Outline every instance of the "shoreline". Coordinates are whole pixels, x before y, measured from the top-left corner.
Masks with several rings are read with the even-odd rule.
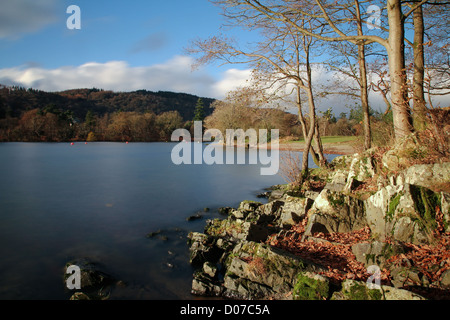
[[[400,170],[386,161],[391,155],[387,152],[380,163],[374,150],[359,154],[347,145],[342,143],[338,149],[324,146],[324,151],[340,152],[351,156],[339,157],[332,161],[333,171],[317,178],[324,183],[320,189],[296,191],[282,185],[273,187],[267,193],[268,203],[243,200],[237,208],[221,208],[225,217],[207,221],[203,233],[191,232],[188,238],[191,265],[196,269],[193,276],[191,293],[195,296],[239,300],[316,300],[450,300],[450,268],[447,249],[450,244],[450,225],[448,215],[449,190],[439,191],[434,188],[436,181],[422,180],[423,171],[432,172],[431,176],[446,178],[444,172],[450,171],[450,163],[440,164],[414,165]],[[443,221],[437,221],[442,229],[430,229],[417,221],[405,216],[404,212],[418,209],[424,200],[413,196],[417,190],[431,195],[429,201],[443,210]],[[372,177],[382,170],[389,170],[390,179],[379,180],[376,188],[369,187]],[[301,151],[301,143],[291,146],[280,144],[280,150]],[[426,259],[429,255],[433,255],[439,266],[438,272]],[[414,217],[421,214],[415,211],[408,214]],[[359,188],[366,183],[368,188]]]
[[[351,145],[347,143],[328,143],[323,145],[323,149],[324,154],[348,155],[351,155],[357,152],[356,151],[355,148]],[[304,143],[296,142],[289,143],[280,143],[279,151],[285,151],[304,152]]]
[[[93,141],[75,140],[73,141],[0,141],[0,144],[15,143],[25,143],[48,144],[65,144],[63,143],[72,144],[70,143],[79,144],[102,143],[121,143],[125,144],[132,143],[178,143],[180,142],[162,141]],[[353,146],[347,143],[325,143],[323,146],[324,150],[324,154],[347,155],[351,155],[357,152],[356,151]],[[291,142],[289,143],[280,143],[278,150],[283,151],[304,152],[304,143],[300,142]],[[211,143],[209,142],[202,142],[205,143]]]

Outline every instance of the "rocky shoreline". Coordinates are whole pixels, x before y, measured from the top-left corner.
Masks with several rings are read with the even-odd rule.
[[[236,208],[222,208],[224,219],[207,220],[204,233],[191,232],[188,237],[191,264],[196,268],[192,283],[193,295],[234,299],[321,300],[403,300],[450,299],[450,163],[414,164],[406,162],[401,155],[405,146],[390,150],[372,149],[363,153],[338,157],[332,161],[329,170],[317,169],[312,172],[312,182],[308,188],[293,190],[286,185],[276,186],[267,191],[268,203],[244,201]]]

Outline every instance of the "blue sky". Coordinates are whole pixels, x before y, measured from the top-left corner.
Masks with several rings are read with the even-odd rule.
[[[119,91],[126,91],[139,89],[181,91],[220,99],[229,90],[245,81],[249,74],[245,67],[239,70],[234,66],[209,66],[196,71],[191,70],[192,58],[187,56],[184,49],[188,46],[190,41],[197,38],[206,38],[221,32],[222,19],[219,9],[207,0],[147,0],[113,1],[97,0],[93,1],[59,0],[0,0],[0,84],[16,84],[51,91],[55,91],[80,87],[94,87]],[[81,10],[81,30],[68,30],[66,22],[71,15],[65,12],[70,5],[77,5]],[[242,36],[242,32],[227,30],[228,34],[233,32]]]
[[[27,61],[36,62],[47,68],[59,67],[60,65],[81,64],[88,61],[105,62],[113,60],[127,60],[132,67],[164,62],[170,56],[183,54],[183,48],[188,44],[189,40],[197,36],[204,37],[216,33],[220,26],[221,17],[217,8],[206,0],[168,0],[162,1],[148,0],[114,1],[96,0],[94,1],[53,1],[49,1],[48,21],[42,16],[42,26],[22,33],[13,33],[1,42],[1,67],[17,65]],[[67,30],[66,21],[71,15],[66,13],[66,8],[73,3],[80,7],[82,26],[81,30]],[[24,17],[33,15],[33,12],[23,12]]]
[[[16,85],[49,91],[59,91],[76,88],[98,88],[117,91],[131,91],[143,89],[154,91],[162,90],[189,93],[205,97],[223,99],[227,92],[246,83],[250,76],[250,70],[244,65],[209,65],[193,71],[191,67],[194,61],[185,51],[191,40],[204,38],[223,33],[244,43],[253,42],[255,35],[237,29],[221,28],[224,22],[220,9],[207,0],[19,0],[0,0],[0,84]],[[334,95],[331,99],[320,99],[318,109],[325,111],[332,105],[334,113],[349,112],[344,105],[355,103]],[[71,15],[66,12],[69,5],[77,5],[81,10],[81,30],[68,30],[66,22]],[[383,111],[385,107],[380,95],[371,94],[371,107]],[[318,82],[323,82],[331,75],[319,70],[314,74]]]

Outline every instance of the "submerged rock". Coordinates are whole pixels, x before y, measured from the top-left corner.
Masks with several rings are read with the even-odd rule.
[[[203,215],[199,213],[198,213],[194,215],[192,215],[186,218],[186,221],[191,221],[198,220],[203,218]]]
[[[77,266],[80,270],[80,288],[72,295],[71,300],[103,300],[108,298],[110,288],[117,283],[116,279],[101,269],[103,269],[100,264],[84,259],[78,259],[67,263],[64,270],[64,279],[67,287],[67,281],[70,281],[69,277],[71,276],[70,271],[68,274],[68,268],[71,266]]]

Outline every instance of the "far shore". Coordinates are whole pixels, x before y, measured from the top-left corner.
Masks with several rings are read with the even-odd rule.
[[[324,154],[349,155],[353,154],[357,152],[353,145],[352,141],[345,141],[341,142],[323,142]],[[89,142],[82,140],[72,140],[70,141],[0,141],[0,143],[74,143],[72,144],[79,143],[87,144],[90,143],[100,142],[109,143],[107,142],[116,143],[131,143],[134,141],[89,141]],[[278,150],[282,151],[286,151],[303,152],[305,148],[305,143],[301,141],[280,141]],[[138,142],[141,143],[155,143],[160,142],[164,143],[164,141],[150,141],[148,142]],[[270,149],[270,144],[268,146]],[[257,146],[260,148],[262,146]]]
[[[356,151],[352,144],[347,142],[342,142],[340,143],[324,143],[323,145],[324,153],[327,154],[346,155],[350,155],[356,153]],[[280,142],[279,149],[283,151],[294,151],[303,152],[305,148],[305,143],[301,142],[290,142],[286,143]]]

